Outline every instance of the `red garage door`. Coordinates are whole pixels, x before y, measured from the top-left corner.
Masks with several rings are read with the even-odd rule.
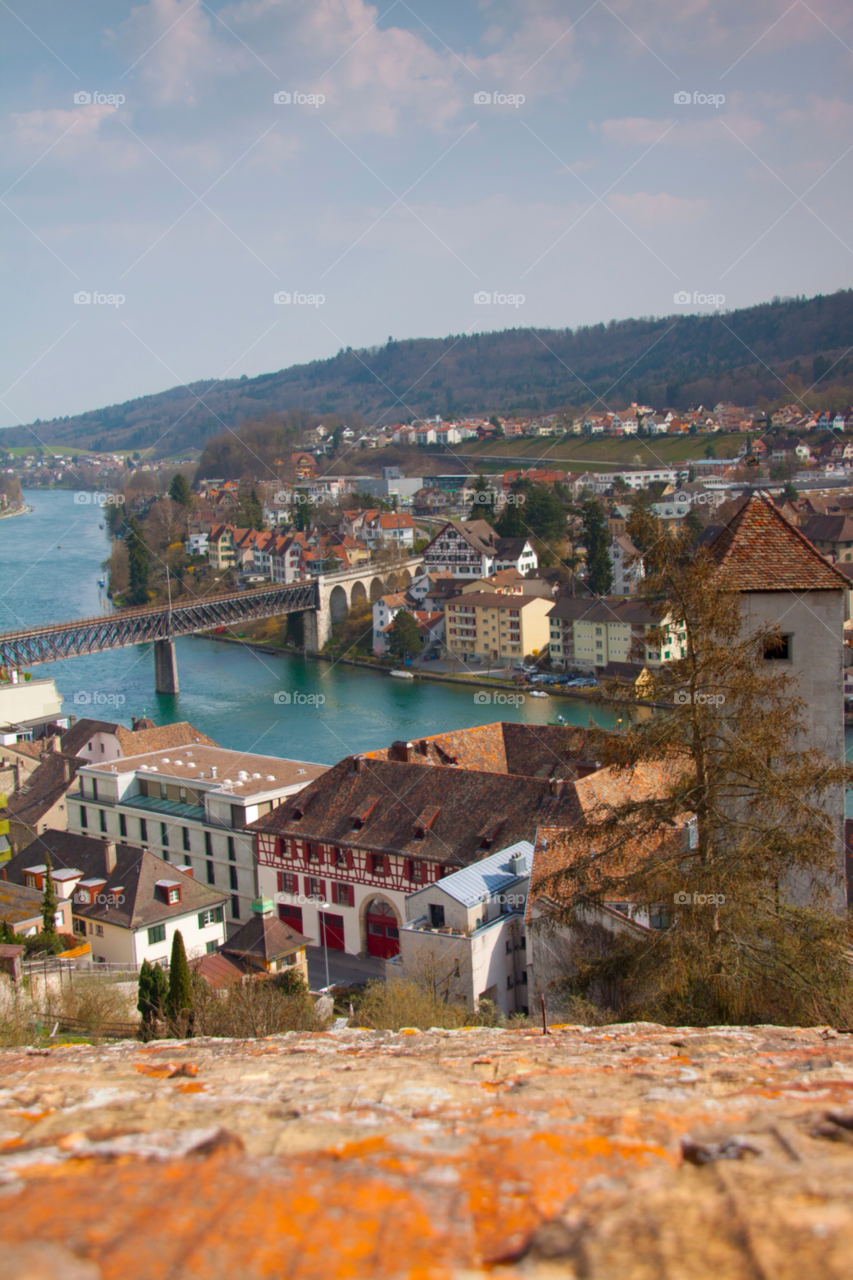
[[[396,917],[390,905],[380,899],[375,899],[369,904],[366,917],[368,950],[369,955],[379,958],[387,959],[399,954],[399,931]]]
[[[344,918],[339,915],[330,914],[320,912],[319,916],[320,924],[321,944],[331,949],[345,951],[344,936]]]
[[[303,924],[302,909],[288,904],[279,904],[279,916],[282,921],[289,925],[297,931],[303,934]]]

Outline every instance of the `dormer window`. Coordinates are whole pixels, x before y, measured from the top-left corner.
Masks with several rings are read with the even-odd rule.
[[[181,899],[181,892],[179,887],[173,887],[168,890],[168,901],[171,906],[179,903]]]

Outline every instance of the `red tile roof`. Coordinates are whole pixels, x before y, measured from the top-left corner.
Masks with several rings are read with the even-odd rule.
[[[709,554],[731,578],[734,588],[742,592],[844,590],[847,586],[846,581],[825,559],[800,531],[789,522],[764,495],[755,494],[750,496],[709,547]]]

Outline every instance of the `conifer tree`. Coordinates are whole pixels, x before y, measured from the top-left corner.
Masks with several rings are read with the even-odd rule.
[[[641,507],[630,537],[650,549],[641,592],[658,622],[644,644],[681,656],[647,673],[642,696],[657,707],[653,715],[635,719],[624,733],[603,736],[595,755],[614,770],[610,796],[624,783],[621,798],[590,813],[568,837],[574,851],[550,886],[559,903],[553,918],[572,926],[574,967],[566,979],[570,992],[616,1007],[620,1019],[648,1018],[672,1024],[852,1022],[853,1006],[840,837],[832,816],[839,792],[853,781],[853,768],[812,745],[807,735],[809,709],[783,665],[769,660],[782,638],[777,628],[746,625],[737,577],[726,574],[707,551],[696,552],[689,531],[671,534],[647,507]],[[652,931],[626,929],[604,938],[589,907],[628,901],[651,913]],[[628,722],[637,696],[631,686],[610,684],[601,697]]]
[[[176,472],[171,481],[168,492],[171,499],[183,507],[187,507],[191,505],[192,497],[191,490],[185,476],[181,472]]]
[[[55,919],[58,905],[58,901],[52,877],[52,862],[49,852],[45,853],[45,863],[44,886],[42,902],[42,918],[43,926],[42,930],[44,938],[52,944],[56,942],[57,938]]]
[[[131,515],[127,520],[125,538],[128,554],[128,575],[129,579],[128,598],[130,604],[142,604],[148,602],[149,555],[141,527],[136,517]]]
[[[170,962],[168,989],[166,1000],[166,1012],[174,1022],[191,1015],[193,1004],[192,981],[181,932],[176,930],[173,940]]]
[[[611,589],[613,581],[612,565],[608,554],[609,538],[604,510],[598,499],[589,499],[582,504],[582,539],[586,554],[587,584],[592,592],[598,596],[605,596]]]

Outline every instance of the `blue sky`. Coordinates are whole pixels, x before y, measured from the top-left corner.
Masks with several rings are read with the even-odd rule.
[[[84,411],[197,379],[254,374],[394,338],[524,326],[569,326],[714,307],[734,308],[785,295],[830,292],[853,284],[853,233],[850,218],[853,153],[853,8],[847,0],[581,0],[569,4],[540,0],[400,0],[373,6],[361,0],[153,0],[139,4],[99,0],[3,0],[3,284],[2,426]],[[113,301],[74,302],[77,293]]]

